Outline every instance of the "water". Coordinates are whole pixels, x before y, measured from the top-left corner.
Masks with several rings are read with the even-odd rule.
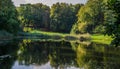
[[[23,40],[4,41],[0,41],[0,69],[119,69],[120,67],[120,49],[119,47],[115,48],[116,47],[108,46],[103,44],[95,43],[87,44],[83,44],[75,42],[56,41],[47,41],[45,40],[43,41],[23,39]]]

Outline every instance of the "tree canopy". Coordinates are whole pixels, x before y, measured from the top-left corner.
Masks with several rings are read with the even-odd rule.
[[[18,16],[15,6],[14,6],[12,1],[10,0],[1,0],[0,3],[0,30],[4,30],[9,32],[12,33],[16,33],[19,29],[19,23]]]
[[[88,0],[88,2],[82,7],[81,8],[78,13],[77,15],[78,19],[77,23],[73,26],[73,28],[71,32],[74,33],[78,33],[76,34],[81,33],[98,33],[98,30],[101,34],[104,30],[103,21],[104,21],[104,17],[103,6],[102,2],[103,3],[102,1],[104,0]]]
[[[24,27],[31,27],[35,29],[41,29],[43,28],[48,30],[51,31],[66,33],[69,33],[71,29],[73,24],[77,21],[77,17],[76,15],[81,6],[83,6],[83,4],[78,4],[74,5],[65,3],[59,3],[53,4],[51,8],[47,7],[49,6],[43,5],[42,3],[38,3],[36,4],[21,4],[21,6],[17,8],[19,14],[19,18],[21,22],[21,26]]]
[[[77,17],[78,15],[78,19],[77,23],[74,24],[72,28],[71,33],[76,34],[84,33],[88,33],[92,34],[99,33],[104,34],[102,33],[109,35],[110,37],[111,35],[113,39],[112,44],[112,45],[114,44],[116,46],[120,45],[120,41],[119,43],[120,37],[120,9],[119,11],[120,5],[120,1],[118,0],[88,0],[88,2],[82,7],[81,8],[79,11]]]
[[[114,44],[116,46],[120,45],[120,40],[119,42],[120,38],[120,8],[119,10],[120,6],[120,1],[118,0],[107,0],[105,4],[106,4],[106,8],[105,6],[106,10],[105,13],[106,11],[105,16],[106,16],[105,19],[105,23],[106,29],[105,33],[108,35],[113,37],[114,38],[112,42],[112,46]]]
[[[21,4],[21,6],[17,8],[19,14],[19,18],[21,22],[22,27],[30,27],[36,29],[44,28],[44,27],[48,28],[49,26],[49,22],[50,18],[49,20],[49,14],[50,8],[47,6],[42,4],[42,3],[39,3],[35,4]]]
[[[78,4],[74,5],[65,3],[55,3],[57,4],[53,4],[52,8],[51,6],[50,16],[51,20],[50,25],[50,29],[57,32],[62,32],[69,33],[72,27],[72,26],[75,22],[76,20],[77,22],[77,18],[76,15],[78,11],[82,5],[83,4]]]

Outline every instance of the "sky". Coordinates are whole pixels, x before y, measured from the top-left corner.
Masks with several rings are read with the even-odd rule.
[[[75,4],[80,3],[86,3],[87,0],[11,0],[14,2],[15,6],[19,6],[20,4],[33,3],[42,3],[47,5],[50,6],[55,3],[58,2],[63,2]]]

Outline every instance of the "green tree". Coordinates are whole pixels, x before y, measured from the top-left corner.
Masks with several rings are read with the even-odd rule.
[[[48,6],[44,5],[41,3],[36,3],[38,4],[34,4],[32,5],[33,9],[32,7],[33,12],[32,13],[33,18],[35,27],[37,28],[35,29],[40,28],[45,28],[49,29],[49,24],[50,20],[49,15],[50,17],[50,8]]]
[[[22,4],[21,5],[20,7],[17,7],[17,10],[19,14],[19,19],[21,23],[22,28],[27,27],[29,27],[33,22],[33,20],[31,16],[32,15],[31,11],[32,13],[31,8],[31,4],[24,4],[26,5]]]
[[[107,31],[105,31],[107,35],[112,36],[114,38],[112,42],[112,44],[116,45],[114,46],[119,46],[120,44],[120,40],[119,42],[120,38],[120,8],[119,10],[120,6],[120,1],[118,0],[108,0],[104,1],[106,2],[106,9],[105,13],[106,11],[105,16],[105,25],[106,29],[105,30]]]
[[[96,33],[95,29],[98,28],[99,25],[102,25],[103,26],[104,21],[104,17],[103,4],[102,5],[103,1],[104,0],[88,0],[88,2],[83,6],[82,6],[77,15],[78,16],[78,20],[76,24],[74,25],[73,26],[71,33],[76,33],[74,34],[78,33],[76,34],[83,33]]]
[[[52,8],[51,6],[50,16],[51,20],[50,24],[50,28],[52,31],[59,32],[69,33],[72,27],[72,26],[75,22],[77,17],[76,16],[77,13],[79,8],[83,5],[82,4],[72,5],[73,4],[61,3],[55,3],[57,4],[53,4]]]
[[[17,8],[17,9],[19,13],[19,18],[21,22],[21,25],[24,29],[24,27],[28,27],[36,29],[45,28],[49,29],[49,27],[50,17],[49,19],[50,11],[49,13],[50,9],[48,6],[41,4],[43,3],[38,3],[36,4],[21,4],[21,6]]]
[[[11,33],[15,33],[19,30],[19,26],[18,15],[14,5],[13,6],[13,2],[10,0],[0,0],[0,30],[6,30],[6,31]]]

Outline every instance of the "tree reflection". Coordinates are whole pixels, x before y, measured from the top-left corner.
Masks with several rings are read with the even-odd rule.
[[[50,62],[52,67],[56,68],[57,69],[59,68],[66,69],[67,67],[76,66],[76,62],[75,61],[76,55],[74,51],[73,51],[69,42],[57,42],[54,46],[50,46],[52,47],[51,52],[49,55]]]
[[[19,44],[20,47],[18,57],[19,63],[22,65],[31,65],[29,64],[43,65],[48,62],[50,62],[51,66],[55,68],[61,67],[62,68],[68,67],[71,66],[76,65],[75,60],[76,55],[74,51],[73,51],[69,42],[65,42],[63,41],[59,42],[45,41],[36,41],[26,40],[24,39],[22,43]]]
[[[103,44],[95,43],[91,43],[91,44],[87,46],[88,45],[79,44],[73,43],[75,44],[71,44],[74,45],[76,48],[73,49],[76,50],[77,58],[76,58],[77,60],[76,61],[78,65],[80,68],[91,69],[118,69],[120,66],[120,62],[117,61],[120,61],[119,57],[120,59],[120,53],[119,55],[120,51],[120,48],[109,47],[109,46]]]
[[[38,64],[40,65],[44,64],[48,62],[48,52],[49,52],[47,47],[46,44],[47,43],[42,42],[44,43],[40,42],[31,42],[31,40],[28,40],[24,39],[23,42],[22,41],[19,45],[20,47],[18,57],[19,63],[22,65]]]
[[[112,47],[102,44],[96,43],[86,44],[82,44],[75,42],[77,43],[71,43],[63,41],[58,41],[60,42],[54,41],[32,41],[28,39],[23,39],[25,40],[20,41],[4,43],[0,45],[0,65],[1,69],[8,69],[12,68],[13,65],[16,60],[20,61],[19,62],[19,65],[40,65],[38,66],[44,65],[49,62],[52,68],[59,69],[66,69],[70,67],[77,67],[87,69],[118,69],[120,66],[120,53],[120,48],[116,48]]]
[[[17,47],[18,43],[18,42],[13,41],[9,41],[5,42],[5,40],[3,44],[2,42],[0,45],[0,69],[11,69],[12,65],[13,65],[15,60],[16,60],[17,57],[15,55],[17,54],[18,46]],[[14,43],[13,44],[13,42],[14,42]]]

